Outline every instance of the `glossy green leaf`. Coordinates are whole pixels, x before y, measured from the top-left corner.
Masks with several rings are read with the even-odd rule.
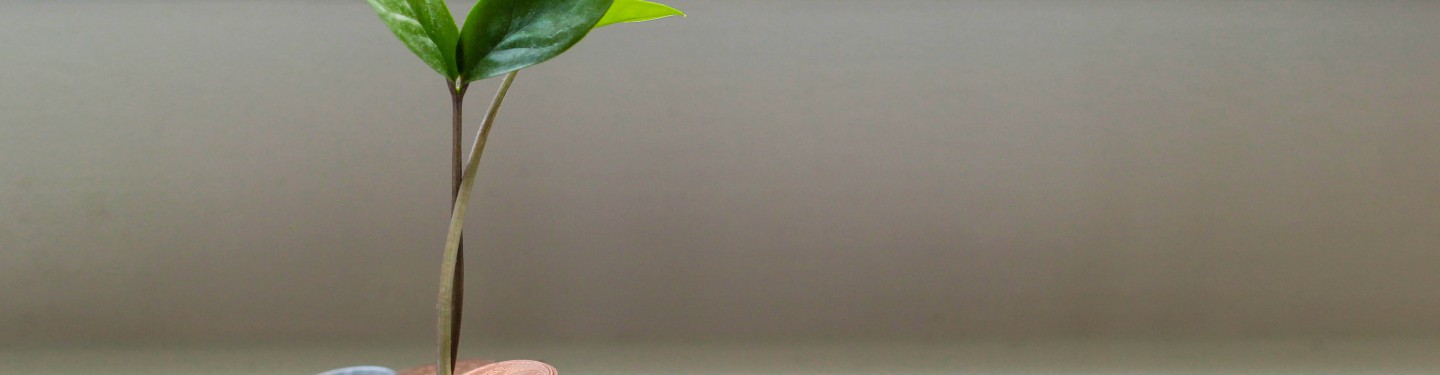
[[[617,23],[636,22],[641,22],[674,16],[686,16],[683,12],[667,5],[643,0],[614,0],[613,4],[595,27],[596,28]]]
[[[457,48],[458,59],[461,72],[465,72],[467,77],[473,77],[472,71],[475,67],[507,34],[511,25],[508,19],[514,8],[516,0],[481,0],[475,4],[465,19]],[[466,78],[466,82],[475,80]]]
[[[500,75],[543,62],[561,54],[580,41],[600,20],[610,7],[612,0],[481,0],[470,12],[460,33],[459,52],[459,63],[463,83]]]
[[[458,67],[456,63],[456,49],[459,33],[458,28],[444,0],[407,0],[414,13],[415,17],[422,26],[436,46],[442,56],[446,69],[443,75],[450,79],[458,78]]]
[[[455,77],[450,73],[454,58],[447,59],[445,50],[449,49],[448,55],[453,56],[454,48],[437,44],[421,21],[416,11],[411,5],[410,0],[368,0],[382,20],[403,43],[417,56],[439,74],[449,77]],[[434,19],[427,16],[426,19]]]

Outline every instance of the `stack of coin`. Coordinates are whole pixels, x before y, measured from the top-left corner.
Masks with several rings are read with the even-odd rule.
[[[542,362],[527,360],[510,360],[486,365],[461,375],[558,375],[558,371],[553,367]]]

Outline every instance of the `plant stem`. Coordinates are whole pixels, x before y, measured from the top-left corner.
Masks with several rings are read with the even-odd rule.
[[[452,204],[454,203],[454,199],[458,194],[463,172],[461,141],[463,129],[462,120],[462,105],[464,96],[468,88],[469,84],[455,84],[454,81],[447,81],[450,90],[452,102],[452,152],[451,156],[452,172],[451,180],[452,184]]]
[[[472,146],[471,152],[461,175],[461,181],[456,189],[441,271],[437,322],[438,352],[437,375],[452,375],[459,334],[461,303],[460,292],[463,288],[463,270],[461,248],[461,237],[467,205],[472,191],[480,159],[493,123],[498,113],[499,108],[518,71],[512,71],[505,76],[488,110]],[[460,99],[455,98],[455,124],[459,125]],[[456,97],[463,95],[463,88],[451,92],[457,92]]]
[[[452,101],[452,123],[451,184],[452,210],[458,196],[463,174],[462,153],[463,121],[462,123],[463,99],[468,89],[469,83],[462,83],[458,85],[453,81],[446,80]],[[449,332],[440,334],[448,335],[452,343],[448,356],[448,361],[452,367],[457,359],[457,354],[461,323],[459,317],[463,316],[463,289],[464,283],[463,238],[457,243],[455,269],[453,279],[453,287],[451,295],[450,315],[454,317]]]

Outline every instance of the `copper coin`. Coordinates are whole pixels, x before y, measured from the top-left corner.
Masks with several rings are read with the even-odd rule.
[[[469,372],[463,373],[463,375],[558,375],[558,371],[554,367],[542,362],[530,360],[511,360],[491,364],[475,369]]]
[[[455,362],[454,374],[464,374],[471,371],[493,363],[492,361],[481,359],[462,359]],[[431,364],[410,369],[400,372],[399,375],[436,375],[436,366]]]

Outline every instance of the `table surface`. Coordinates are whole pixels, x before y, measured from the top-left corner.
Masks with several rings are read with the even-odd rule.
[[[1081,340],[942,342],[668,342],[471,345],[464,351],[467,357],[541,360],[554,364],[564,374],[914,374],[1440,374],[1440,340],[1356,340],[1298,339],[1292,340],[1204,341],[1156,340]],[[431,358],[426,344],[368,345],[349,343],[313,343],[273,345],[175,345],[171,344],[11,347],[0,348],[0,374],[313,374],[330,368],[364,364],[406,369]]]

